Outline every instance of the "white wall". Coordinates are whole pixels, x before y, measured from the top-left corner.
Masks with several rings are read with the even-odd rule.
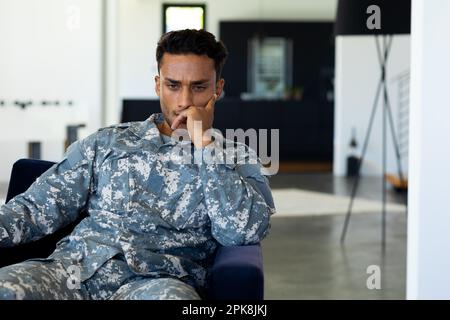
[[[356,128],[359,156],[362,151],[363,141],[366,133],[380,75],[379,65],[374,36],[337,36],[336,41],[335,70],[335,114],[334,157],[334,174],[339,176],[346,175],[346,159],[349,153],[349,145],[352,127]],[[398,94],[397,83],[392,79],[402,72],[410,69],[410,35],[395,35],[393,40],[387,67],[388,87],[395,125],[397,124],[398,106]],[[382,157],[382,95],[379,102],[361,174],[370,175],[381,175]],[[387,171],[391,173],[397,173],[397,168],[390,130],[387,136],[388,145],[387,152],[388,156]],[[402,161],[403,169],[407,169],[407,161]]]
[[[31,140],[39,140],[43,142],[43,159],[57,161],[62,158],[66,124],[84,122],[89,126],[79,133],[85,135],[96,130],[101,123],[101,0],[0,0],[0,99],[8,101],[8,105],[0,108],[0,148],[2,152],[0,170],[0,181],[8,181],[12,163],[19,158],[27,156],[27,142]],[[33,106],[23,111],[9,103],[17,99],[38,101],[45,100],[74,100],[74,107],[49,107]],[[77,26],[77,10],[81,15]]]
[[[407,299],[450,299],[450,257],[448,253],[450,246],[450,217],[449,192],[450,171],[448,167],[450,162],[450,127],[447,122],[450,117],[448,79],[450,72],[450,39],[448,35],[448,23],[450,16],[450,2],[446,0],[414,0],[412,8],[412,38],[411,98],[410,133],[410,185],[408,197],[409,204],[407,262]]]
[[[156,97],[154,90],[154,77],[157,73],[157,68],[155,56],[157,42],[162,33],[162,22],[161,17],[162,3],[180,3],[180,1],[145,0],[119,0],[119,23],[120,27],[119,40],[119,82],[120,98],[147,98]],[[275,20],[317,20],[330,21],[334,20],[338,0],[280,0],[276,1],[270,0],[209,0],[207,1],[184,1],[182,2],[205,3],[207,8],[206,24],[207,30],[219,37],[219,21],[230,20],[256,20],[260,19]]]

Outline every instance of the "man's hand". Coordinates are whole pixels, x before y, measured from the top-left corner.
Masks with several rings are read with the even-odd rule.
[[[212,142],[209,135],[204,135],[206,131],[212,127],[214,115],[214,105],[217,98],[217,94],[214,94],[205,107],[201,107],[191,106],[181,112],[174,120],[171,127],[172,130],[176,130],[180,124],[186,119],[186,123],[188,132],[191,140],[196,148],[202,148]]]

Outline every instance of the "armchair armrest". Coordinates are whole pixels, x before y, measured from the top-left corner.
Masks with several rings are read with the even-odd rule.
[[[213,265],[210,271],[209,280],[209,292],[208,296],[212,299],[217,300],[244,300],[248,299],[255,300],[263,300],[264,292],[264,282],[262,253],[260,244],[255,245],[243,246],[232,246],[226,247],[222,246],[218,248]]]
[[[74,222],[66,226],[52,234],[45,237],[39,240],[10,248],[0,248],[0,267],[2,267],[33,258],[44,258],[50,255],[56,249],[56,244],[60,239],[69,234],[78,223],[86,216],[86,212],[83,211],[78,219]],[[53,162],[31,159],[20,159],[14,163],[12,171],[6,199],[6,203],[16,196],[26,191],[37,178],[56,163]]]

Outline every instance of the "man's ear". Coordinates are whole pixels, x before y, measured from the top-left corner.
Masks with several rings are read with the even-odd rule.
[[[157,75],[155,77],[155,91],[158,97],[160,97],[160,77],[161,76]]]
[[[217,81],[216,86],[215,94],[217,94],[218,99],[221,95],[223,91],[224,83],[225,85],[225,81],[222,77],[221,79]]]

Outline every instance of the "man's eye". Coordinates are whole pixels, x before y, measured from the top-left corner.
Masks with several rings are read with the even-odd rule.
[[[206,89],[206,86],[193,86],[193,89],[196,91],[202,91]]]
[[[174,90],[178,88],[178,85],[176,84],[167,84],[168,88],[172,90]]]

